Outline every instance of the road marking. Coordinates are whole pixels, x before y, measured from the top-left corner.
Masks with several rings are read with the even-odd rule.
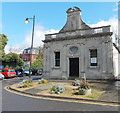
[[[52,100],[64,102],[71,102],[78,103],[91,104],[97,105],[108,106],[113,106],[117,107],[120,106],[119,104],[106,103],[98,102],[91,102],[79,100],[78,102],[78,100],[74,100],[62,99],[50,98],[37,96],[33,96],[28,94],[24,94],[19,92],[13,91],[7,88],[9,86],[5,86],[7,87],[4,87],[4,89],[10,92],[15,94],[29,97],[34,98],[41,99]]]

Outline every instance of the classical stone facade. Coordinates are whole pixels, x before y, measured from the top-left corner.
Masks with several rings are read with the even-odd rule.
[[[50,78],[61,78],[59,79],[66,78],[74,78],[83,77],[85,73],[87,79],[112,79],[118,75],[114,75],[113,54],[113,49],[112,36],[111,38],[112,32],[110,32],[110,26],[107,26],[92,28],[85,24],[82,20],[81,15],[81,10],[77,7],[73,7],[75,8],[69,8],[66,13],[67,13],[67,21],[65,25],[59,32],[60,33],[51,34],[47,34],[45,35],[44,46],[44,73],[45,77]]]

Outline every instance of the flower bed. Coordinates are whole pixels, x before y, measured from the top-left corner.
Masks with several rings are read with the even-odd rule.
[[[92,89],[92,91],[90,95],[80,95],[79,96],[77,87],[71,86],[71,84],[67,84],[66,86],[62,86],[66,89],[65,90],[63,93],[52,93],[51,95],[51,90],[50,89],[42,91],[41,91],[38,93],[37,94],[43,95],[47,95],[51,96],[49,95],[53,96],[66,97],[78,98],[91,99],[98,99],[101,94],[105,92],[104,91],[100,91],[96,89]]]
[[[106,91],[100,90],[96,87],[95,88],[93,83],[92,85],[92,83],[88,85],[91,87],[92,87],[92,89],[91,94],[87,95],[81,95],[77,92],[79,92],[78,87],[80,86],[73,86],[71,81],[71,83],[66,83],[64,84],[59,82],[51,82],[43,83],[40,82],[40,84],[38,81],[34,81],[33,80],[32,85],[31,87],[19,88],[17,87],[21,84],[20,83],[12,85],[11,87],[17,90],[22,91],[28,90],[28,89],[37,87],[41,88],[39,87],[50,84],[52,86],[50,87],[58,85],[58,83],[59,83],[60,86],[58,87],[60,88],[54,87],[53,88],[38,92],[37,94],[44,95],[58,96],[63,97],[67,97],[78,98],[93,99],[98,99],[101,94],[105,92]],[[57,93],[50,93],[52,92],[50,91],[55,92],[51,90],[53,89],[57,89],[55,91],[57,90]]]

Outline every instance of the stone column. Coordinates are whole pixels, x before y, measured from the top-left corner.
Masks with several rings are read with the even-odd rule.
[[[67,51],[66,47],[67,49],[66,45],[64,45],[62,50],[61,51],[61,63],[62,73],[62,77],[64,80],[66,76],[67,79]]]
[[[113,60],[112,51],[113,53],[112,48],[112,44],[110,40],[107,44],[106,42],[107,48],[107,69],[109,74],[112,74],[113,72]]]
[[[102,68],[101,66],[102,70],[102,73],[106,73],[107,69],[107,46],[106,42],[102,42]]]
[[[85,71],[85,44],[82,43],[80,46],[81,50],[80,48],[80,68],[81,70],[80,69],[81,73],[84,73]]]

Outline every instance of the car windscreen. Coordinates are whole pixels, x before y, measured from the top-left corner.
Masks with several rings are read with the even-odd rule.
[[[15,70],[8,70],[8,72],[15,72]]]
[[[2,70],[2,72],[7,72],[7,70]]]

